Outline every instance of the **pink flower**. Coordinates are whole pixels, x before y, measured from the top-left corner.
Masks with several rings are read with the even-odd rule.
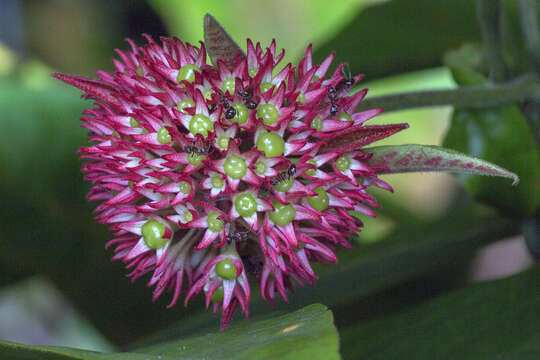
[[[234,67],[218,60],[217,67],[207,64],[204,44],[199,48],[172,38],[163,38],[160,46],[147,36],[148,44],[138,48],[130,39],[131,51],[118,51],[121,60],[113,60],[115,73],[97,71],[98,80],[59,74],[55,77],[84,91],[85,97],[95,101],[95,107],[84,111],[83,126],[89,129],[91,145],[80,149],[86,179],[94,184],[87,198],[102,201],[96,209],[98,222],[108,224],[115,237],[106,245],[115,247],[114,259],[125,261],[133,279],[150,273],[149,285],[155,286],[154,300],[166,290],[173,292],[171,306],[177,302],[183,288],[187,300],[201,292],[214,312],[223,311],[222,328],[226,327],[238,305],[247,316],[250,288],[248,279],[260,281],[262,297],[272,303],[276,293],[287,301],[287,289],[292,290],[294,282],[314,284],[317,277],[311,266],[312,262],[337,262],[335,251],[338,246],[351,247],[347,239],[361,229],[362,223],[351,210],[375,217],[376,200],[365,191],[371,185],[392,191],[391,187],[377,177],[377,171],[364,164],[368,156],[362,150],[363,146],[406,128],[407,124],[368,126],[363,124],[382,109],[354,112],[367,90],[348,96],[349,88],[362,77],[348,77],[342,63],[332,74],[328,74],[333,54],[320,65],[312,64],[311,45],[298,66],[278,67],[284,52],[277,55],[275,42],[266,50],[248,40],[246,57],[239,56]]]

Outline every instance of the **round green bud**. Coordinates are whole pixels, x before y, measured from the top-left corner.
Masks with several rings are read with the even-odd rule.
[[[183,109],[187,108],[191,108],[195,107],[195,101],[190,98],[187,98],[180,100],[177,105],[177,109],[181,112],[185,114],[187,114],[187,112]]]
[[[179,69],[179,71],[177,75],[177,82],[179,83],[184,80],[189,82],[192,83],[195,81],[195,71],[200,72],[200,68],[197,65],[193,64],[187,64],[185,65]]]
[[[321,116],[319,115],[318,115],[314,117],[311,123],[311,128],[315,129],[318,131],[322,131],[323,127],[323,120]]]
[[[182,222],[186,223],[189,222],[193,220],[193,215],[190,211],[186,211],[183,215],[183,219],[184,221]]]
[[[274,86],[271,82],[262,82],[260,85],[260,89],[261,93],[265,93],[269,90]]]
[[[157,135],[158,142],[162,144],[166,144],[170,142],[171,142],[172,139],[168,131],[165,127],[163,127],[158,130]]]
[[[222,302],[224,298],[224,292],[223,287],[218,287],[214,292],[211,297],[211,301],[216,302]]]
[[[241,157],[237,155],[231,155],[226,158],[224,163],[224,167],[225,173],[229,176],[234,179],[240,179],[246,174],[247,170],[247,166],[245,160]]]
[[[194,135],[201,134],[205,137],[208,135],[208,131],[214,131],[213,123],[208,116],[201,114],[196,114],[192,116],[189,124],[189,128],[190,132]]]
[[[300,93],[297,98],[296,101],[300,103],[301,105],[305,105],[307,102],[307,101],[306,97],[304,93]]]
[[[329,198],[326,191],[325,191],[323,187],[318,187],[313,190],[313,191],[318,194],[316,196],[308,197],[307,200],[311,207],[318,211],[322,211],[329,207]]]
[[[188,162],[193,166],[200,166],[205,159],[206,159],[206,155],[192,153],[188,155]]]
[[[284,152],[285,148],[285,144],[283,138],[276,133],[272,132],[264,132],[266,133],[261,133],[258,137],[256,145],[258,150],[263,151],[267,157],[272,157],[281,156]]]
[[[212,95],[214,92],[212,88],[207,88],[203,90],[203,96],[206,100],[210,100],[212,99]]]
[[[336,160],[336,168],[341,171],[343,172],[349,169],[351,164],[351,163],[349,155],[343,155]]]
[[[267,168],[267,162],[261,159],[258,159],[255,164],[255,173],[258,175],[262,175],[266,172]]]
[[[241,125],[247,122],[249,114],[249,112],[246,106],[240,103],[233,103],[231,106],[236,110],[236,114],[235,115],[230,121],[234,123],[239,123],[237,124]]]
[[[229,92],[230,94],[234,94],[235,90],[235,80],[233,77],[229,77],[224,80],[223,80],[221,88],[223,92]]]
[[[237,270],[231,260],[227,259],[223,259],[216,264],[215,269],[216,274],[223,279],[227,280],[231,280],[236,278],[237,276]]]
[[[165,226],[160,222],[156,220],[149,220],[143,224],[141,230],[144,242],[149,248],[156,249],[163,247],[167,243],[168,239],[163,238],[165,231]]]
[[[268,103],[266,104],[261,104],[257,109],[257,116],[258,118],[262,118],[265,125],[272,125],[278,121],[280,116],[278,109],[272,104]]]
[[[310,176],[314,176],[316,173],[316,169],[310,168],[310,169],[306,171],[306,174]],[[317,164],[315,160],[311,159],[306,162],[307,163],[315,165],[317,168]]]
[[[274,211],[269,213],[270,218],[276,225],[281,226],[285,226],[295,219],[295,215],[296,217],[296,212],[295,208],[291,205],[284,205],[277,201],[275,201],[272,203],[275,209]]]
[[[180,181],[178,185],[179,185],[180,192],[181,192],[186,195],[190,193],[191,189],[191,185],[189,182],[185,181]]]
[[[345,121],[350,122],[352,121],[352,117],[351,116],[348,112],[343,111],[338,114],[337,120],[341,121]]]
[[[216,175],[211,178],[211,183],[213,188],[219,188],[219,189],[223,187],[224,183],[224,181],[220,176]]]
[[[229,140],[229,138],[227,137],[219,137],[217,141],[217,146],[222,149],[225,150],[228,148]]]
[[[275,189],[279,192],[285,192],[291,189],[294,183],[294,178],[292,177],[288,178],[284,179],[286,180],[281,181],[275,185],[274,186]]]
[[[219,232],[223,229],[224,225],[223,221],[219,219],[216,219],[221,215],[213,210],[208,216],[207,219],[207,225],[208,229],[214,232]]]
[[[250,68],[248,71],[249,76],[251,77],[255,77],[257,75],[258,71],[258,69],[256,68]]]
[[[248,193],[237,195],[234,202],[236,211],[243,217],[248,217],[255,213],[257,209],[257,203],[255,199],[252,194]]]
[[[141,67],[137,67],[136,70],[137,75],[141,76],[142,78],[143,74],[142,69]]]
[[[139,125],[139,124],[135,118],[131,117],[130,116],[129,123],[131,127],[138,127]]]

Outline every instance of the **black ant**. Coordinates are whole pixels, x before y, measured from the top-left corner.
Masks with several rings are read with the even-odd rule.
[[[342,72],[343,78],[339,82],[335,88],[331,86],[328,89],[328,96],[331,104],[330,109],[330,114],[333,116],[338,115],[339,109],[336,103],[337,98],[338,94],[344,87],[349,88],[354,85],[354,79],[352,76],[350,71],[345,72],[345,68],[342,68]],[[348,65],[347,68],[348,70]]]
[[[287,171],[282,172],[276,177],[270,180],[270,183],[275,186],[276,185],[283,181],[287,180],[295,176],[296,172],[296,167],[293,163]]]
[[[238,95],[242,98],[244,103],[248,109],[254,109],[258,106],[258,102],[253,100],[253,90],[254,89],[250,88],[246,90],[239,89],[238,91]]]
[[[226,225],[226,234],[227,243],[230,244],[234,241],[242,241],[246,240],[248,236],[248,232],[247,231],[237,232],[231,232],[230,229],[231,226],[229,222]]]
[[[225,110],[225,118],[229,120],[233,119],[236,115],[236,109],[232,106],[230,104],[227,98],[221,93],[219,93],[220,98],[221,102],[222,105]]]
[[[347,64],[347,72],[345,71],[345,67],[342,68],[342,72],[343,78],[337,85],[336,87],[337,91],[341,91],[344,87],[351,88],[354,84],[354,80]]]
[[[328,92],[328,96],[330,100],[331,104],[330,110],[330,114],[333,116],[337,114],[339,110],[337,104],[335,103],[337,98],[337,91],[335,87],[329,86],[327,92]]]
[[[189,145],[184,148],[185,152],[189,154],[206,155],[212,153],[214,149],[211,144],[207,139],[204,146],[205,147],[200,147],[200,148],[194,145]],[[195,140],[194,143],[195,145]]]

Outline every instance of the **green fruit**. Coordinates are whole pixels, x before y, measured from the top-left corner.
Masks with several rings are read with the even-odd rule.
[[[328,208],[329,204],[329,198],[326,191],[325,191],[323,187],[318,187],[313,190],[313,191],[318,194],[316,196],[308,197],[307,200],[310,205],[316,210],[318,211],[322,211]]]
[[[241,179],[246,174],[247,170],[247,166],[245,160],[241,157],[237,155],[231,155],[226,158],[224,165],[224,170],[227,175],[234,179]]]
[[[165,127],[163,127],[159,129],[157,133],[157,139],[159,143],[164,144],[170,143],[172,139],[168,131]]]
[[[285,226],[295,219],[296,211],[292,205],[284,205],[277,201],[273,201],[273,205],[275,209],[274,211],[269,213],[270,218],[276,225],[281,226]]]
[[[267,103],[267,104],[260,104],[257,110],[257,116],[258,118],[262,118],[265,125],[272,125],[278,121],[280,116],[278,109],[272,104]]]
[[[223,279],[227,280],[231,280],[236,278],[237,276],[237,270],[231,260],[227,259],[223,259],[216,264],[215,269],[216,274]]]
[[[223,221],[219,219],[217,219],[220,215],[220,214],[214,211],[210,213],[209,214],[207,218],[207,225],[208,229],[214,232],[219,232],[223,229],[224,225]]]
[[[341,171],[343,172],[349,169],[351,163],[349,155],[343,155],[336,160],[336,168]]]
[[[149,248],[156,249],[163,247],[167,243],[168,239],[163,238],[165,231],[165,226],[160,222],[156,220],[149,220],[142,226],[141,230],[144,242]]]
[[[195,114],[191,119],[189,124],[189,128],[190,132],[194,135],[198,134],[202,134],[204,137],[208,136],[208,131],[214,131],[213,123],[208,116],[200,114]]]
[[[266,132],[259,135],[257,141],[256,145],[258,150],[263,151],[267,157],[272,157],[279,156],[283,155],[285,148],[285,144],[283,138],[276,133],[272,132]]]
[[[257,208],[257,203],[253,195],[249,193],[245,193],[237,196],[236,197],[234,202],[235,208],[239,215],[243,217],[248,217],[252,215],[256,212]]]
[[[179,69],[179,71],[177,75],[177,82],[179,83],[182,81],[187,81],[191,83],[195,82],[195,71],[200,72],[200,68],[197,65],[193,64],[187,64],[185,65]]]

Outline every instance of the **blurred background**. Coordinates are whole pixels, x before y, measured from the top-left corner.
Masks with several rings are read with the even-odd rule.
[[[153,303],[144,279],[131,284],[121,263],[110,263],[112,251],[103,249],[111,234],[91,219],[94,205],[84,199],[90,184],[83,182],[76,150],[86,143],[86,131],[78,126],[81,111],[92,104],[80,98],[80,92],[51,78],[52,71],[93,77],[94,69],[112,70],[113,48],[127,49],[126,36],[142,45],[142,34],[173,36],[194,44],[203,39],[202,18],[207,11],[216,17],[244,49],[246,37],[268,44],[275,37],[279,48],[286,48],[285,63],[299,61],[309,43],[313,43],[315,61],[321,61],[331,52],[336,51],[337,62],[348,61],[352,72],[366,74],[358,89],[369,87],[369,96],[425,89],[456,88],[450,72],[442,63],[445,52],[482,39],[472,0],[403,0],[285,1],[209,0],[187,1],[151,0],[146,1],[118,0],[73,1],[61,0],[0,0],[0,303],[0,338],[28,344],[59,345],[106,351],[188,333],[203,324],[218,328],[218,318],[202,310],[202,303],[195,301],[186,309],[181,304],[167,311],[168,295]],[[502,212],[473,201],[453,175],[423,173],[388,176],[384,179],[393,185],[395,194],[374,191],[382,206],[377,219],[365,219],[365,229],[355,240],[355,251],[342,251],[339,266],[321,267],[321,282],[312,289],[299,289],[288,304],[279,303],[275,311],[295,309],[316,301],[331,307],[340,333],[358,321],[371,320],[415,306],[432,297],[480,281],[504,277],[530,267],[533,261],[515,224],[510,224]],[[379,144],[442,144],[452,116],[451,107],[433,107],[379,115],[371,124],[409,122],[410,128]],[[252,317],[273,310],[259,301],[252,304]],[[523,176],[516,161],[505,166]],[[494,180],[500,188],[510,187],[510,181]],[[342,288],[353,289],[339,297]],[[510,207],[524,207],[517,202]]]

